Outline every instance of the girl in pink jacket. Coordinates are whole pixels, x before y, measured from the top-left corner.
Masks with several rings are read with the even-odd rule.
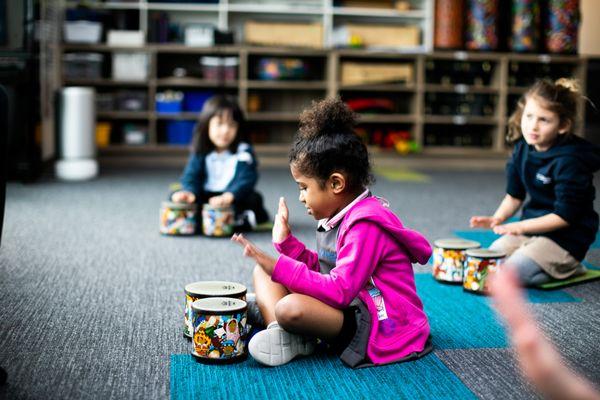
[[[307,355],[313,352],[316,337],[326,341],[347,365],[354,368],[416,359],[431,351],[429,324],[415,286],[412,263],[426,264],[431,254],[431,246],[420,233],[405,228],[383,199],[372,196],[367,188],[372,181],[367,149],[359,137],[354,133],[355,115],[339,98],[317,102],[301,115],[300,128],[290,152],[291,173],[300,190],[299,199],[318,222],[316,252],[310,250],[291,234],[286,203],[281,197],[273,231],[273,242],[280,256],[276,259],[263,252],[241,235],[236,235],[231,239],[244,246],[244,254],[257,261],[253,276],[257,304],[267,327],[252,338],[249,344],[250,354],[260,363],[271,366],[285,364],[298,355]]]

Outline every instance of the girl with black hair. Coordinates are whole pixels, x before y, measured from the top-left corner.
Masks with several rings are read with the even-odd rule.
[[[299,188],[299,199],[305,206],[309,215],[318,220],[316,252],[307,249],[291,232],[286,201],[281,197],[273,231],[273,242],[280,255],[276,259],[259,249],[242,235],[234,235],[231,239],[244,246],[244,254],[257,261],[253,276],[258,308],[267,328],[253,336],[249,344],[249,352],[258,362],[270,366],[285,364],[298,355],[309,355],[314,349],[314,337],[325,340],[347,365],[354,368],[416,359],[431,351],[430,328],[422,303],[416,291],[412,263],[426,264],[432,252],[428,241],[418,232],[405,228],[384,199],[373,196],[367,187],[372,180],[366,146],[354,132],[355,114],[338,98],[317,102],[301,116],[301,125],[290,152],[291,173]]]
[[[262,197],[255,189],[258,178],[257,161],[253,150],[246,137],[244,115],[236,101],[229,96],[215,96],[205,102],[196,125],[192,145],[192,152],[181,178],[182,189],[171,194],[172,202],[182,202],[203,204],[207,203],[214,207],[234,206],[238,228],[252,229],[270,219],[264,207]]]

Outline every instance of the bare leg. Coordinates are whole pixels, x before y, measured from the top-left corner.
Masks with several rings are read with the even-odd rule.
[[[256,294],[256,302],[267,325],[276,320],[275,311],[276,304],[290,292],[284,286],[272,281],[270,276],[258,265],[256,265],[253,272],[253,281]]]
[[[332,307],[312,297],[300,294],[293,293],[287,295],[278,302],[275,308],[276,319],[281,327],[291,332],[309,336],[314,336],[326,339],[334,338],[338,336],[342,328],[344,316],[342,311]]]

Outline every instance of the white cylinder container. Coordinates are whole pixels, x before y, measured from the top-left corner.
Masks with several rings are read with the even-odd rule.
[[[86,87],[67,87],[62,90],[61,97],[59,135],[59,154],[60,158],[55,167],[57,178],[68,180],[83,180],[90,179],[96,176],[98,172],[98,165],[96,160],[95,125],[95,89]]]

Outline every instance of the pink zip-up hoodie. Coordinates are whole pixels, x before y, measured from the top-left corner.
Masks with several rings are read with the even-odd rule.
[[[371,328],[367,350],[367,355],[373,364],[384,364],[399,360],[413,353],[418,353],[424,350],[430,331],[429,323],[423,309],[423,305],[416,292],[412,263],[426,264],[432,254],[431,246],[422,234],[404,227],[398,217],[375,197],[368,197],[355,204],[344,217],[338,232],[336,265],[328,275],[319,273],[318,253],[307,249],[298,239],[291,235],[282,242],[274,245],[281,254],[277,261],[272,276],[273,281],[281,283],[291,291],[311,296],[337,309],[344,309],[357,296],[368,308],[371,318]]]

